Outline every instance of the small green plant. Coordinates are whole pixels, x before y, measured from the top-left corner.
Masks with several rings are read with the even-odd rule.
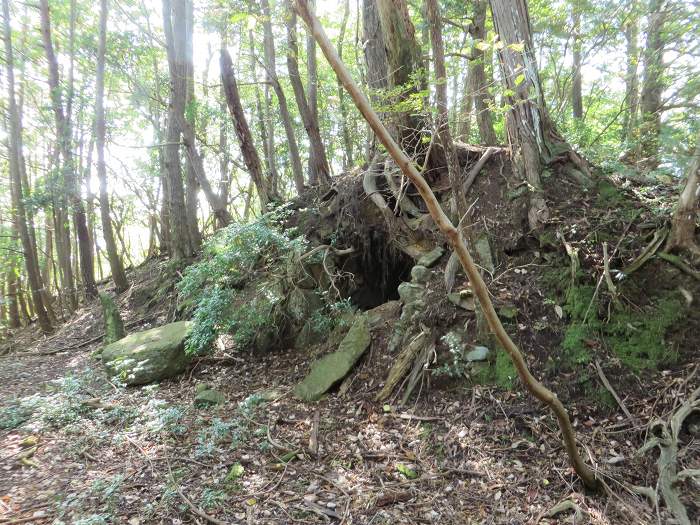
[[[200,499],[200,503],[203,509],[207,510],[216,508],[221,506],[228,498],[227,494],[223,490],[209,488],[205,488],[202,493]]]
[[[21,401],[17,401],[9,406],[0,408],[0,430],[12,430],[24,424],[31,416],[34,410],[31,406]]]
[[[328,304],[325,308],[314,311],[310,317],[312,331],[321,336],[325,336],[329,334],[337,327],[346,327],[351,314],[357,309],[351,302],[349,298],[348,298]]]
[[[93,482],[90,489],[90,494],[94,497],[109,510],[113,510],[117,505],[119,498],[122,484],[124,480],[124,476],[120,474],[119,474],[103,479],[98,479]]]

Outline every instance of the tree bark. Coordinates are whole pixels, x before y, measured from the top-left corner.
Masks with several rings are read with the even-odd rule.
[[[186,94],[183,109],[183,116],[194,136],[196,128],[196,113],[194,79],[193,46],[194,11],[193,0],[185,0],[184,53],[184,58],[186,66]],[[192,155],[188,154],[185,158],[186,180],[185,195],[187,222],[193,249],[197,249],[201,246],[202,238],[198,223],[198,194],[200,187],[200,178],[196,172],[195,161]],[[193,147],[197,146],[193,139],[190,143]]]
[[[169,193],[168,220],[170,224],[170,245],[171,255],[176,259],[189,259],[196,251],[189,226],[179,151],[181,139],[181,128],[179,124],[184,119],[185,105],[187,94],[187,67],[185,55],[186,9],[185,0],[175,0],[172,6],[170,0],[163,0],[163,9],[164,29],[170,76],[170,97],[166,130],[164,158]]]
[[[24,254],[24,259],[30,290],[35,306],[40,328],[45,333],[50,333],[53,329],[48,312],[42,298],[43,285],[41,281],[36,246],[32,241],[29,234],[22,187],[22,164],[24,160],[21,148],[22,143],[20,117],[15,98],[15,86],[14,73],[9,6],[8,0],[3,0],[4,36],[6,69],[8,93],[9,146],[8,152],[11,183],[11,191],[14,214],[15,227],[20,238]]]
[[[280,115],[285,131],[290,158],[293,178],[298,196],[302,194],[304,190],[304,175],[297,142],[291,118],[285,93],[280,84],[276,69],[276,58],[270,8],[268,0],[261,0],[261,5],[263,16],[264,44],[264,51],[265,65],[268,81],[272,86],[278,101]]]
[[[103,235],[112,277],[117,293],[121,293],[127,290],[129,286],[125,271],[118,253],[111,222],[105,155],[105,148],[106,122],[104,103],[104,88],[106,44],[108,12],[108,0],[100,0],[100,16],[95,95],[95,127],[97,158],[97,172],[99,181],[100,207],[100,212]]]
[[[80,259],[80,266],[85,298],[91,300],[97,297],[97,288],[95,283],[92,250],[84,206],[80,194],[72,148],[72,135],[70,121],[64,112],[60,86],[57,59],[54,52],[51,34],[48,0],[39,0],[42,38],[49,68],[49,86],[55,121],[58,143],[64,162],[63,171],[66,182],[68,196],[72,209]]]
[[[575,434],[566,410],[555,394],[533,377],[529,370],[522,354],[505,330],[495,310],[485,283],[468,250],[463,237],[446,216],[433,192],[423,176],[419,173],[414,164],[394,140],[391,135],[381,122],[339,58],[319,22],[307,9],[305,0],[297,0],[301,15],[311,29],[323,52],[362,114],[369,123],[396,163],[415,186],[423,198],[433,219],[450,243],[457,254],[488,320],[489,326],[511,359],[523,384],[537,398],[549,406],[557,417],[563,436],[566,449],[573,467],[586,485],[591,488],[597,488],[599,484],[594,474],[584,462],[577,450]]]
[[[700,255],[700,248],[696,242],[695,237],[696,222],[700,209],[699,205],[700,199],[700,133],[697,138],[697,143],[690,163],[687,172],[685,185],[680,195],[677,206],[672,219],[672,227],[666,247],[666,251],[676,248],[687,250],[696,255]]]
[[[667,0],[650,0],[646,33],[646,44],[642,56],[644,70],[640,102],[641,123],[639,128],[640,148],[641,161],[644,169],[653,170],[659,165],[659,141],[661,128],[662,96],[665,85],[664,79],[665,65],[663,59],[663,55],[666,43],[664,32],[666,22],[668,17]]]
[[[442,36],[441,15],[437,0],[425,0],[425,4],[432,48],[436,87],[437,117],[436,121],[438,135],[444,151],[447,162],[448,173],[454,199],[451,212],[457,223],[467,211],[467,205],[463,189],[463,183],[456,149],[450,132],[449,123],[447,88],[447,76],[444,58],[444,46]]]
[[[344,148],[343,169],[347,171],[354,166],[353,143],[350,131],[350,124],[348,120],[348,111],[345,101],[345,91],[341,83],[338,81],[338,89],[339,105],[341,116],[341,129]],[[344,43],[348,20],[350,13],[349,0],[344,0],[343,7],[343,16],[341,23],[337,46],[339,56],[342,61]]]
[[[508,97],[510,105],[506,121],[506,125],[516,164],[522,171],[530,187],[530,208],[527,215],[531,229],[537,229],[548,219],[549,213],[540,179],[540,174],[544,166],[561,154],[574,155],[569,146],[556,132],[548,114],[542,90],[532,42],[530,22],[526,0],[490,0],[495,29],[503,45],[498,52],[505,84],[512,95]]]
[[[572,115],[574,119],[583,119],[583,103],[582,94],[581,51],[582,47],[581,34],[581,7],[578,0],[573,0],[572,13],[573,37],[573,64],[571,93]]]
[[[405,0],[376,0],[377,10],[386,51],[388,70],[383,73],[387,76],[389,89],[396,89],[400,94],[393,100],[387,101],[391,104],[399,104],[408,100],[417,93],[425,82],[425,78],[415,78],[422,67],[420,47],[415,36],[415,29],[410,19],[407,5]],[[416,155],[424,149],[421,139],[423,125],[416,115],[421,108],[414,108],[392,112],[396,134],[399,144],[413,155]]]
[[[262,211],[266,211],[271,199],[270,191],[265,178],[260,159],[255,146],[241,102],[236,80],[234,75],[231,57],[226,49],[221,49],[220,61],[221,79],[224,88],[225,98],[233,121],[243,157],[250,176],[256,188]]]
[[[330,184],[330,170],[320,132],[318,120],[314,115],[312,106],[307,99],[302,83],[298,65],[298,47],[296,25],[296,14],[291,7],[291,0],[289,6],[289,15],[287,19],[287,31],[288,43],[287,64],[290,82],[293,89],[298,109],[310,143],[309,172],[309,183],[313,185],[318,184],[323,188]]]
[[[638,74],[639,54],[639,21],[636,8],[638,2],[634,1],[631,6],[632,12],[627,21],[625,27],[626,51],[626,60],[627,66],[625,78],[626,90],[626,94],[625,99],[626,109],[623,114],[622,135],[623,142],[631,143],[634,139],[637,123],[639,107],[639,78]]]
[[[362,5],[363,49],[366,67],[366,80],[369,90],[369,98],[375,106],[384,106],[385,91],[388,86],[388,61],[376,0],[363,0]],[[366,149],[366,158],[371,160],[376,152],[377,140],[373,132],[368,134]]]
[[[14,267],[10,267],[7,271],[6,275],[7,283],[7,295],[6,295],[8,303],[8,323],[10,328],[15,329],[21,327],[21,322],[18,303],[18,291],[16,271]]]

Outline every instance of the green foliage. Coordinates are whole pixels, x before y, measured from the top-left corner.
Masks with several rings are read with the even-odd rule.
[[[352,314],[356,311],[356,308],[351,302],[349,298],[328,304],[322,309],[315,310],[312,314],[310,319],[312,331],[323,338],[328,335],[335,329],[349,327],[349,320]]]
[[[279,225],[286,213],[284,209],[278,209],[249,224],[233,224],[219,231],[205,246],[201,261],[187,268],[177,287],[182,302],[186,309],[193,311],[194,327],[186,345],[186,351],[191,354],[205,353],[219,334],[231,332],[238,347],[242,348],[249,344],[261,328],[269,324],[271,311],[278,306],[279,295],[262,283],[253,297],[245,299],[240,288],[252,279],[257,268],[271,273],[279,269],[305,245],[304,239],[291,237],[292,232],[283,232]]]

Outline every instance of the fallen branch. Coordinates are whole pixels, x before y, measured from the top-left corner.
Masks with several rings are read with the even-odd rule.
[[[488,147],[474,166],[470,170],[464,183],[463,190],[464,194],[467,195],[474,181],[487,161],[498,149],[494,147]]]
[[[614,398],[620,408],[630,421],[635,421],[636,419],[630,412],[609,381],[605,375],[599,361],[595,360],[595,366],[597,371],[600,379],[604,386]]]
[[[560,400],[531,374],[522,354],[505,330],[495,310],[485,283],[468,250],[464,239],[460,232],[448,218],[424,177],[418,172],[414,164],[394,140],[342,62],[318,20],[309,9],[306,0],[296,0],[297,9],[307,25],[339,79],[368,123],[387,150],[407,177],[419,191],[432,217],[457,254],[478,298],[490,328],[511,359],[523,384],[535,397],[549,406],[557,417],[568,456],[574,469],[588,488],[595,489],[599,487],[599,482],[594,473],[583,461],[577,449],[575,435],[567,412]]]
[[[180,497],[187,506],[191,512],[203,519],[211,523],[218,525],[229,525],[227,522],[220,520],[209,515],[202,510],[189,500],[185,495],[182,490],[178,487],[177,492]]]

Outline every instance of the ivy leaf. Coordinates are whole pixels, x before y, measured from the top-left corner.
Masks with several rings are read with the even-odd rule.
[[[525,81],[525,75],[524,73],[520,73],[515,79],[515,86],[519,86],[521,84]]]

